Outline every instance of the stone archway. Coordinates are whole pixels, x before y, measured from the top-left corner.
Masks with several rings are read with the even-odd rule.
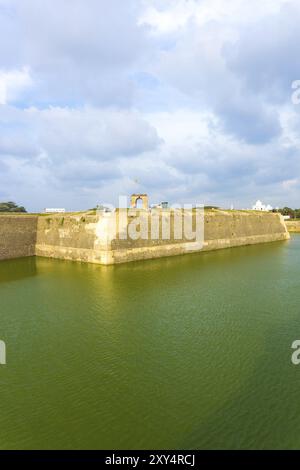
[[[138,201],[142,200],[142,207],[145,211],[146,210],[149,208],[149,199],[147,194],[133,194],[131,197],[130,203],[130,207],[136,209]]]

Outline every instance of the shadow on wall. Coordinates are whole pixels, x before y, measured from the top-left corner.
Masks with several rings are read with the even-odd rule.
[[[38,216],[23,216],[9,215],[1,216],[0,214],[0,260],[19,258],[35,255],[35,250],[37,239],[37,232]]]

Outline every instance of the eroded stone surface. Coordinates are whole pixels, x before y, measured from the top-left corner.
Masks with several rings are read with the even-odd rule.
[[[174,235],[174,220],[171,215],[171,235],[169,239],[151,239],[151,224],[149,223],[149,239],[134,240],[129,237],[124,237],[128,230],[128,223],[121,218],[117,226],[122,236],[115,238],[114,233],[114,227],[109,214],[89,215],[91,214],[75,215],[70,214],[45,216],[6,215],[0,216],[0,259],[17,258],[23,256],[40,256],[101,264],[109,264],[122,263],[136,260],[178,255],[198,251],[205,251],[252,244],[286,240],[290,237],[285,223],[281,214],[269,213],[259,213],[252,211],[227,211],[216,210],[205,212],[204,221],[204,245],[200,248],[196,245],[190,246],[193,242],[184,237],[177,239]],[[141,211],[141,217],[150,218],[151,213],[147,211]],[[162,210],[159,214],[161,224],[162,219],[169,214]]]

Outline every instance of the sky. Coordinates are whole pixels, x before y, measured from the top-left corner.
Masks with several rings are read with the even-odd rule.
[[[240,208],[251,207],[258,198],[274,207],[300,207],[300,101],[295,81],[300,79],[300,0],[171,0],[0,0],[0,201],[12,200],[32,211],[39,211],[47,207],[63,207],[69,210],[84,210],[106,203],[117,204],[119,196],[139,192],[148,194],[151,202],[192,203]]]

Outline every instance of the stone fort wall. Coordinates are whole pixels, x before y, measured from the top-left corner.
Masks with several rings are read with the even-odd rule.
[[[37,234],[37,224],[38,220],[37,216],[19,215],[0,215],[0,260],[31,256],[35,256],[35,250]]]
[[[184,236],[177,240],[174,233],[174,215],[166,210],[158,211],[159,224],[161,228],[164,219],[170,217],[170,239],[163,239],[161,235],[156,240],[150,237],[151,229],[150,214],[147,210],[139,212],[140,217],[148,223],[147,228],[149,232],[148,238],[135,240],[129,237],[125,239],[124,235],[128,230],[128,224],[122,220],[118,220],[117,229],[121,232],[121,237],[115,237],[110,214],[93,215],[87,214],[74,215],[70,214],[42,216],[27,216],[23,215],[9,216],[0,216],[0,259],[4,259],[35,255],[45,257],[101,264],[114,264],[138,260],[177,255],[199,251],[205,251],[252,244],[286,240],[290,237],[283,218],[278,214],[249,211],[227,211],[215,210],[205,211],[204,220],[204,244],[200,247]]]
[[[112,264],[189,253],[193,251],[205,251],[237,246],[277,241],[287,240],[289,235],[282,217],[278,214],[241,211],[221,211],[205,211],[204,220],[204,245],[200,249],[190,245],[194,242],[184,237],[176,239],[174,235],[174,216],[170,215],[170,239],[164,239],[160,236],[156,239],[151,239],[151,222],[148,220],[148,238],[135,240],[128,236],[123,240],[124,232],[128,232],[128,225],[119,218],[116,231],[121,233],[121,237],[115,237],[109,214],[104,214],[99,216],[64,216],[40,217],[38,221],[36,252],[37,256],[43,256],[103,264]],[[159,212],[159,224],[161,228],[163,220],[169,216],[168,211]],[[139,216],[145,219],[150,219],[149,211],[140,211]]]
[[[289,232],[294,233],[300,233],[300,221],[298,220],[287,220],[286,223],[287,228]]]

